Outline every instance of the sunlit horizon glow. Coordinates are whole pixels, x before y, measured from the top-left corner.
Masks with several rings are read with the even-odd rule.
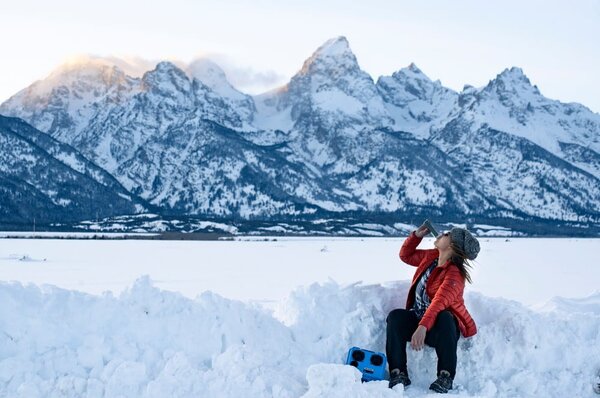
[[[223,69],[232,85],[243,92],[254,95],[285,85],[320,45],[332,37],[345,36],[362,69],[375,80],[414,63],[429,77],[458,92],[466,85],[482,87],[504,70],[513,66],[519,66],[544,96],[563,102],[578,102],[596,112],[600,112],[600,53],[597,42],[600,32],[600,1],[582,0],[578,2],[532,0],[524,3],[514,0],[496,4],[466,0],[449,3],[439,0],[419,3],[377,0],[351,5],[339,0],[320,3],[315,0],[284,2],[260,0],[251,3],[238,0],[172,0],[167,9],[162,2],[132,0],[122,3],[115,0],[107,0],[101,4],[63,0],[48,3],[34,0],[23,0],[0,5],[0,33],[3,40],[5,56],[0,66],[0,103],[38,80],[46,78],[61,65],[77,63],[88,58],[115,61],[130,76],[140,76],[161,61],[170,61],[183,68],[197,58],[209,58]]]

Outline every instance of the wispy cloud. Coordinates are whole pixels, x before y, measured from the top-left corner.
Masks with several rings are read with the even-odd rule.
[[[250,94],[259,94],[285,84],[289,78],[273,70],[260,70],[250,67],[242,66],[227,55],[215,53],[207,53],[197,57],[196,59],[201,58],[208,58],[220,67],[224,72],[229,82],[237,89],[242,92]]]

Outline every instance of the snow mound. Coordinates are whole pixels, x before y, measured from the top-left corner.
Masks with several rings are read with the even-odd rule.
[[[21,397],[305,397],[422,397],[428,395],[428,386],[435,377],[435,354],[432,348],[416,353],[409,349],[409,370],[413,383],[406,391],[388,389],[386,381],[362,383],[357,369],[342,365],[349,348],[355,346],[385,352],[385,317],[390,310],[402,306],[409,284],[405,281],[383,285],[361,285],[340,286],[333,282],[312,285],[295,291],[272,311],[257,305],[226,299],[208,291],[191,300],[179,294],[155,288],[148,277],[143,277],[118,297],[108,293],[98,296],[46,286],[0,283],[0,392],[0,396]],[[585,312],[573,301],[574,311],[568,312],[569,300],[562,300],[560,311],[534,311],[512,301],[471,293],[466,296],[468,306],[479,325],[479,333],[472,339],[460,339],[454,395],[467,397],[520,396],[579,397],[594,396],[592,386],[600,360],[600,293],[585,300]]]

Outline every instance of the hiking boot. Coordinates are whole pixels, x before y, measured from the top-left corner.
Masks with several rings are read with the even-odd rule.
[[[406,372],[403,372],[398,369],[393,369],[390,373],[389,388],[393,388],[393,387],[398,384],[402,384],[405,388],[406,387],[411,384],[411,382]]]
[[[438,393],[448,393],[448,391],[452,389],[453,384],[453,380],[451,377],[449,371],[441,370],[438,375],[438,378],[430,385],[430,389]]]

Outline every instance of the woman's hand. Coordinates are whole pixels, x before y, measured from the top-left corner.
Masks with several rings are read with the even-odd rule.
[[[415,235],[420,238],[424,237],[428,232],[429,234],[429,229],[423,224],[415,231]]]
[[[423,348],[427,330],[425,326],[419,325],[416,330],[412,336],[411,341],[411,346],[414,350],[419,351]]]

